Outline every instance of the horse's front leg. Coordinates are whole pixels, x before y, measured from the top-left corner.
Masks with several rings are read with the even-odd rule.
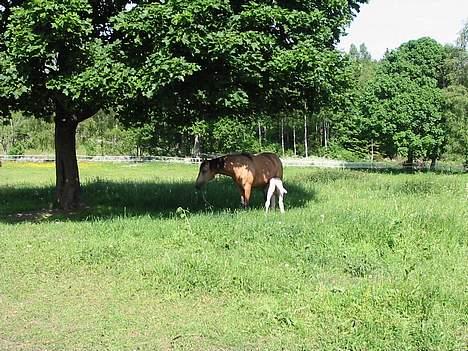
[[[251,190],[252,188],[250,183],[247,183],[243,185],[244,201],[244,208],[247,208],[249,205],[251,194]]]
[[[240,193],[241,203],[242,207],[246,208],[245,196],[244,187],[240,184],[236,183],[238,187]]]
[[[242,192],[241,197],[241,204],[243,208],[244,208],[248,207],[246,205],[245,196]]]

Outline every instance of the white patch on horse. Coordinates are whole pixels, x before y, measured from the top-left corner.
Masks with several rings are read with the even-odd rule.
[[[284,213],[284,203],[283,199],[287,191],[284,187],[281,179],[277,178],[271,178],[269,182],[269,188],[268,186],[267,196],[265,204],[265,210],[267,213],[270,207],[274,210],[276,203],[275,193],[278,197],[279,206],[281,213]]]

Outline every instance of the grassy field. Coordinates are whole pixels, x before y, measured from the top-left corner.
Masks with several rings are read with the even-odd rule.
[[[206,204],[192,186],[198,170],[195,166],[159,164],[80,164],[86,210],[66,216],[48,209],[53,197],[54,167],[50,164],[22,164],[4,163],[0,170],[0,350],[466,350],[468,345],[467,246],[468,220],[468,176],[460,174],[391,174],[350,171],[286,168],[285,175],[287,213],[263,213],[261,192],[254,194],[252,210],[238,209],[239,197],[230,179],[220,179],[208,185]]]

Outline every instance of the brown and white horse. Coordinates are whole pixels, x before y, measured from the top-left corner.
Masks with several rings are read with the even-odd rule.
[[[273,153],[262,153],[258,154],[240,153],[238,154],[230,154],[209,160],[204,161],[201,163],[198,176],[196,180],[196,188],[199,189],[204,186],[207,182],[213,179],[216,174],[220,174],[232,177],[239,189],[241,196],[241,203],[244,207],[248,207],[251,195],[252,188],[262,188],[265,195],[268,189],[270,179],[275,178],[283,179],[283,168],[282,163],[278,156]]]

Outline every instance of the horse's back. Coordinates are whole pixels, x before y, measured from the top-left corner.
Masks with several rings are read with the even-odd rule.
[[[276,178],[283,179],[283,168],[282,163],[280,159],[276,154],[267,152],[258,154],[251,156],[255,167],[255,186],[263,186],[267,184],[271,178]]]

